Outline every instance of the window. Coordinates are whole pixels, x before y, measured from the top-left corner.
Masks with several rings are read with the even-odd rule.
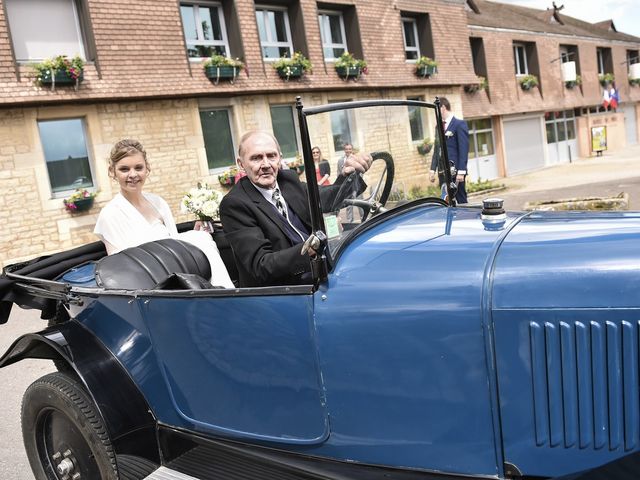
[[[51,190],[54,195],[58,193],[80,188],[94,187],[94,183],[87,148],[84,120],[77,118],[73,119],[38,121],[38,128],[46,162]]]
[[[635,64],[640,63],[639,52],[638,50],[627,50],[627,64],[628,72],[632,71],[631,70],[631,65]]]
[[[190,58],[199,59],[209,57],[214,54],[229,56],[229,47],[223,11],[221,4],[181,4],[180,9],[188,55]]]
[[[353,110],[340,110],[338,111],[330,112],[331,124],[334,148],[336,152],[344,150],[344,145],[347,143],[353,143],[352,131],[353,119]]]
[[[324,56],[326,61],[333,61],[340,57],[347,49],[346,36],[343,16],[341,12],[331,11],[320,11],[318,15],[321,36]]]
[[[16,60],[21,62],[32,61],[37,61],[63,54],[71,57],[77,55],[86,58],[83,38],[77,6],[75,0],[5,0],[6,8]]]
[[[478,38],[470,37],[470,44],[474,69],[474,73],[479,76],[487,78],[487,71],[485,54],[483,42],[483,38]]]
[[[424,122],[422,116],[423,107],[408,106],[409,124],[410,124],[411,140],[415,142],[422,141],[424,138]],[[407,97],[407,100],[424,101],[423,97],[417,96],[419,97]]]
[[[604,74],[605,72],[604,59],[604,54],[602,49],[598,48],[596,52],[597,56],[597,64],[598,74]]]
[[[405,49],[405,56],[406,60],[417,60],[420,56],[420,51],[418,41],[418,33],[417,22],[415,18],[405,18],[402,18],[404,43]]]
[[[405,59],[410,62],[417,60],[421,56],[427,56],[431,58],[435,58],[434,53],[430,20],[429,15],[424,13],[420,13],[403,11],[401,14],[405,52]]]
[[[218,168],[225,167],[235,164],[234,143],[230,123],[230,113],[229,109],[218,109],[214,110],[201,111],[200,115],[208,166],[210,170]]]
[[[545,121],[547,137],[547,144],[576,139],[574,113],[571,109],[566,111],[545,112]]]
[[[288,14],[286,8],[268,7],[256,7],[256,17],[262,50],[264,60],[273,60],[282,57],[291,57],[293,54],[293,49]]]
[[[482,119],[471,120],[469,123],[469,153],[471,157],[481,157],[494,155],[494,147],[492,127],[492,123],[490,118],[484,118]]]
[[[596,48],[598,74],[601,75],[608,73],[613,73],[613,66],[611,52],[610,48]]]
[[[298,152],[298,144],[293,112],[293,108],[289,105],[274,105],[270,107],[273,132],[281,148],[283,158],[294,158]]]
[[[514,53],[515,67],[515,71],[516,75],[527,75],[529,72],[527,63],[526,46],[523,44],[514,43],[513,47]]]

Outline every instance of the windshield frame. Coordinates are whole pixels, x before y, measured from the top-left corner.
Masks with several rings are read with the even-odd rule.
[[[445,202],[449,206],[455,206],[455,194],[452,194],[453,180],[450,168],[444,168],[449,162],[440,107],[440,99],[436,97],[434,103],[415,100],[397,99],[372,100],[339,102],[316,106],[304,107],[301,97],[297,96],[296,101],[296,107],[298,114],[298,121],[301,134],[302,154],[305,167],[305,176],[307,184],[312,233],[319,237],[323,243],[322,254],[311,260],[314,284],[322,281],[333,268],[340,253],[360,232],[368,230],[367,224],[374,223],[371,219],[351,231],[340,244],[333,255],[328,247],[327,234],[320,200],[319,187],[316,181],[314,163],[311,151],[312,147],[309,132],[308,117],[324,113],[343,110],[348,110],[371,107],[406,106],[415,106],[434,110],[436,120],[438,141],[442,151],[438,168],[444,173],[446,196]]]

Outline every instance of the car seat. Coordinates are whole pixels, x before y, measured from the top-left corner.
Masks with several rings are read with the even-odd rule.
[[[95,276],[98,287],[109,289],[134,290],[161,289],[165,290],[192,289],[207,289],[214,288],[207,279],[211,278],[211,269],[208,259],[201,250],[189,243],[171,238],[146,243],[103,258],[97,262]]]

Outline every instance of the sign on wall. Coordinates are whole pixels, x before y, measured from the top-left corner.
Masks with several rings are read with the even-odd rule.
[[[591,129],[591,148],[592,152],[596,152],[598,156],[602,156],[602,151],[607,150],[607,135],[606,126],[592,126]]]

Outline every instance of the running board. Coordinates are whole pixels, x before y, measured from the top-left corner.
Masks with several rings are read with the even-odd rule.
[[[150,475],[144,478],[144,480],[199,480],[198,478],[188,475],[179,472],[168,468],[163,466],[159,468],[154,472]]]

